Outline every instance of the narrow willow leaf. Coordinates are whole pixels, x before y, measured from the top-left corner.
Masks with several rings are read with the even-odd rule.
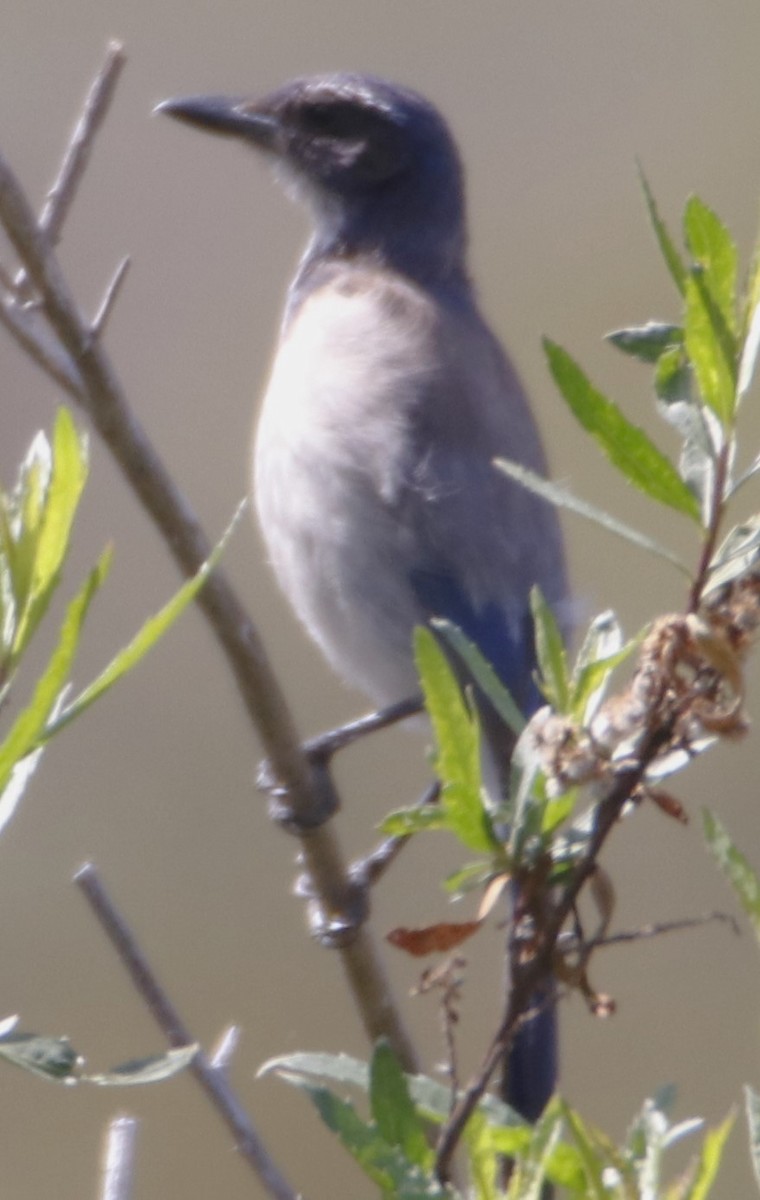
[[[536,652],[543,693],[557,712],[562,713],[568,712],[570,701],[570,682],[567,655],[561,631],[554,615],[543,597],[540,588],[536,585],[531,589],[530,598],[531,613],[533,618],[535,634]]]
[[[754,375],[760,341],[760,239],[755,245],[747,284],[744,310],[742,322],[742,349],[739,368],[738,393],[741,399],[749,389]]]
[[[736,294],[738,259],[736,246],[726,228],[714,212],[698,196],[692,195],[687,202],[684,213],[684,231],[685,241],[695,265],[699,266],[701,278],[708,288],[722,316],[727,328],[734,336],[737,331],[737,298]]]
[[[726,1142],[735,1122],[735,1113],[731,1113],[720,1126],[710,1130],[705,1134],[695,1172],[688,1188],[683,1194],[683,1200],[706,1200],[711,1190],[721,1164]]]
[[[584,1171],[584,1189],[578,1193],[587,1196],[589,1200],[610,1200],[610,1192],[604,1181],[604,1169],[608,1164],[594,1130],[586,1124],[581,1115],[564,1102],[560,1101],[560,1110],[570,1131],[579,1153]]]
[[[451,621],[441,618],[434,618],[431,622],[432,627],[436,630],[459,656],[467,667],[474,681],[493,705],[497,712],[512,731],[519,736],[526,724],[525,719],[506,686],[502,683],[493,668],[476,645]]]
[[[10,776],[0,796],[0,834],[14,814],[30,780],[34,773],[44,750],[43,745],[17,761],[11,771]]]
[[[59,633],[58,642],[35,688],[31,701],[16,719],[0,748],[0,793],[7,786],[16,763],[32,751],[47,736],[46,725],[65,685],[78,648],[82,626],[92,599],[102,584],[107,574],[111,559],[110,552],[106,550],[78,594],[69,605]]]
[[[295,1083],[300,1079],[337,1086],[352,1086],[366,1094],[369,1089],[369,1068],[367,1063],[344,1053],[332,1054],[321,1052],[297,1052],[267,1060],[258,1070],[257,1077],[275,1074],[288,1083]],[[410,1093],[417,1108],[428,1118],[442,1124],[450,1115],[451,1101],[451,1087],[424,1075],[407,1076]],[[506,1104],[493,1095],[486,1094],[479,1103],[478,1110],[486,1115],[489,1121],[498,1125],[527,1127],[525,1120]]]
[[[47,741],[79,716],[140,662],[147,653],[171,627],[194,599],[219,561],[238,522],[243,506],[241,504],[227,529],[207,560],[203,563],[194,576],[185,583],[159,612],[148,618],[134,637],[111,661],[101,673],[53,720],[45,727],[44,736]]]
[[[736,480],[730,490],[729,494],[729,498],[733,497],[739,490],[743,486],[760,472],[760,455],[758,455]]]
[[[447,827],[459,837],[468,848],[480,852],[490,852],[498,844],[491,830],[481,797],[481,763],[479,722],[476,715],[467,704],[450,664],[431,631],[423,626],[415,630],[414,646],[416,666],[419,674],[426,705],[436,735],[436,769],[443,786],[440,804],[447,817]]]
[[[724,319],[699,272],[692,272],[685,283],[685,343],[703,401],[713,410],[724,428],[730,427],[734,415],[737,389],[735,350]]]
[[[679,292],[683,295],[687,274],[687,270],[662,218],[660,217],[654,197],[643,171],[639,165],[639,176],[651,223],[664,260]]]
[[[546,479],[518,463],[498,458],[495,462],[496,467],[531,491],[557,507],[563,508],[598,525],[640,549],[664,559],[690,579],[689,569],[674,553],[644,534],[577,496],[561,485]]]
[[[699,521],[699,504],[668,458],[658,449],[641,428],[632,424],[610,400],[594,388],[579,366],[562,348],[545,338],[544,346],[552,375],[561,393],[579,422],[594,438],[610,460],[623,474],[627,480],[653,499]]]
[[[618,349],[642,362],[655,363],[665,350],[683,345],[683,330],[680,326],[668,323],[651,321],[642,326],[628,327],[612,331],[605,335],[605,339]]]
[[[387,1042],[381,1040],[375,1047],[370,1067],[370,1105],[373,1118],[382,1137],[391,1145],[398,1147],[409,1161],[423,1167],[432,1166],[433,1153],[426,1136],[424,1127],[412,1101],[405,1075]]]
[[[574,664],[571,681],[571,711],[584,725],[594,716],[604,695],[606,681],[617,662],[608,661],[619,656],[623,648],[623,634],[615,613],[608,609],[592,620]]]
[[[198,1043],[176,1048],[164,1053],[123,1063],[102,1074],[82,1075],[82,1081],[102,1086],[131,1086],[159,1082],[178,1074],[190,1065],[199,1051]]]
[[[711,563],[708,581],[703,590],[704,597],[734,580],[747,575],[756,568],[760,555],[760,513],[742,524],[731,529],[716,553]]]
[[[13,648],[16,658],[20,655],[34,633],[48,606],[59,580],[61,567],[68,548],[73,523],[88,473],[87,441],[79,432],[68,409],[61,407],[58,412],[54,429],[51,470],[39,522],[25,606],[20,614]]]
[[[708,847],[719,866],[731,884],[755,931],[756,936],[760,939],[760,879],[743,854],[737,849],[726,829],[715,814],[704,808],[702,812],[704,836]]]
[[[0,1057],[13,1064],[42,1077],[60,1082],[76,1082],[79,1077],[79,1070],[82,1060],[66,1037],[49,1037],[33,1034],[15,1033],[0,1040]]]
[[[751,1163],[756,1184],[760,1193],[760,1095],[751,1086],[745,1086],[745,1101],[749,1135]]]
[[[715,502],[714,485],[718,455],[724,443],[724,437],[720,424],[711,410],[700,403],[694,393],[692,368],[682,349],[672,349],[664,353],[658,361],[655,373],[655,389],[658,400],[657,410],[682,438],[682,447],[679,459],[679,473],[699,502],[703,526],[708,527],[711,523],[713,506]]]

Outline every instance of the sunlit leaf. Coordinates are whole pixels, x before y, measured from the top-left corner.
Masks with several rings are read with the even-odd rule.
[[[49,1037],[33,1034],[15,1033],[0,1040],[0,1057],[13,1064],[44,1078],[61,1082],[69,1082],[76,1081],[82,1060],[66,1037]]]
[[[141,1085],[162,1081],[179,1073],[190,1065],[197,1054],[199,1048],[197,1044],[175,1048],[164,1053],[123,1063],[102,1074],[85,1075],[82,1080],[101,1086],[126,1086]]]
[[[72,526],[87,476],[88,468],[86,440],[78,431],[67,408],[61,407],[58,411],[54,428],[51,469],[40,512],[39,497],[35,497],[35,521],[37,528],[25,603],[20,613],[14,641],[14,655],[20,655],[39,624],[59,580],[60,571],[69,543]]]
[[[370,1102],[371,1112],[378,1129],[385,1141],[401,1150],[409,1161],[423,1167],[432,1166],[433,1153],[426,1136],[424,1127],[412,1101],[405,1075],[386,1041],[382,1040],[375,1047],[370,1067]]]
[[[756,1184],[760,1193],[760,1096],[753,1087],[745,1086],[745,1101],[749,1135],[751,1163]]]
[[[685,344],[703,400],[714,412],[725,429],[731,425],[735,409],[737,389],[735,347],[724,318],[700,274],[695,271],[688,276],[685,289]]]
[[[720,1166],[727,1139],[734,1125],[735,1114],[731,1113],[721,1125],[713,1129],[708,1130],[704,1137],[696,1167],[689,1186],[683,1195],[683,1200],[705,1200],[711,1190]]]
[[[461,922],[440,922],[421,928],[396,927],[386,935],[386,940],[392,945],[415,957],[425,957],[435,953],[448,953],[476,933],[482,923],[479,919]]]
[[[562,635],[557,622],[538,587],[534,586],[530,594],[531,611],[534,623],[536,651],[542,691],[556,711],[560,713],[568,713],[570,702],[570,682],[567,656]]]
[[[447,825],[469,848],[479,852],[488,852],[498,844],[493,836],[481,796],[481,755],[479,723],[476,715],[467,703],[447,658],[429,629],[420,626],[415,632],[415,660],[426,703],[436,737],[436,769],[443,786],[440,803],[447,816]]]
[[[110,552],[106,551],[68,608],[59,633],[58,642],[42,675],[39,679],[30,702],[20,713],[0,747],[0,793],[7,786],[16,763],[37,747],[49,718],[65,685],[78,648],[82,626],[92,599],[104,580],[110,565]]]
[[[557,344],[544,338],[544,345],[552,375],[561,393],[581,425],[592,435],[609,459],[623,474],[627,480],[653,499],[685,514],[695,520],[700,520],[699,505],[671,462],[654,444],[643,430],[629,421],[616,405],[595,388],[572,358]]]
[[[236,526],[243,508],[241,504],[227,529],[209,557],[196,572],[156,614],[147,619],[133,639],[111,661],[99,676],[91,683],[52,721],[45,728],[44,736],[48,740],[81,714],[138,664],[147,653],[169,629],[194,599],[219,561]]]
[[[434,618],[431,622],[432,626],[456,652],[468,668],[473,680],[493,705],[497,712],[512,731],[519,736],[526,724],[525,718],[506,687],[499,678],[493,668],[476,645],[453,622],[440,618]]]
[[[640,182],[643,190],[651,223],[655,233],[662,255],[679,292],[683,295],[687,274],[687,270],[663,220],[660,216],[653,194],[641,167],[639,167]]]
[[[688,577],[689,569],[675,554],[652,539],[588,502],[577,497],[565,487],[542,477],[521,464],[509,460],[497,459],[494,465],[526,488],[557,507],[563,508],[594,523],[643,550],[664,559]]]
[[[606,340],[623,352],[645,363],[655,363],[664,351],[674,346],[681,346],[683,342],[683,329],[679,326],[667,323],[651,321],[642,326],[622,328],[611,332],[605,335]]]
[[[714,212],[697,196],[693,195],[688,199],[684,212],[684,237],[694,264],[698,266],[701,278],[709,290],[728,330],[735,336],[737,330],[736,289],[738,262],[737,249],[728,231]]]

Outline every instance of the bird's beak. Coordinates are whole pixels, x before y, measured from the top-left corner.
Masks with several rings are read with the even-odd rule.
[[[218,96],[193,96],[166,100],[155,106],[154,112],[168,115],[185,123],[210,131],[238,137],[251,141],[257,147],[264,150],[276,150],[276,137],[279,129],[277,120],[272,116],[257,110],[251,102],[238,97]]]

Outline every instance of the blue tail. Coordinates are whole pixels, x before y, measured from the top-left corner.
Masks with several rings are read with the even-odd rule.
[[[558,1020],[555,999],[555,983],[549,982],[541,992],[534,994],[530,1005],[536,1009],[536,1015],[521,1026],[505,1065],[501,1091],[502,1098],[528,1121],[536,1122],[554,1091],[558,1075]]]

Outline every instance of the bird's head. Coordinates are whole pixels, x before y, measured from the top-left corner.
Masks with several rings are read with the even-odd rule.
[[[417,93],[368,75],[338,74],[293,80],[260,100],[222,96],[197,96],[164,101],[157,110],[197,127],[235,137],[268,155],[313,211],[317,243],[324,252],[332,247],[345,254],[370,252],[398,256],[443,258],[449,265],[462,264],[465,237],[462,173],[457,149],[444,119],[432,105]]]

